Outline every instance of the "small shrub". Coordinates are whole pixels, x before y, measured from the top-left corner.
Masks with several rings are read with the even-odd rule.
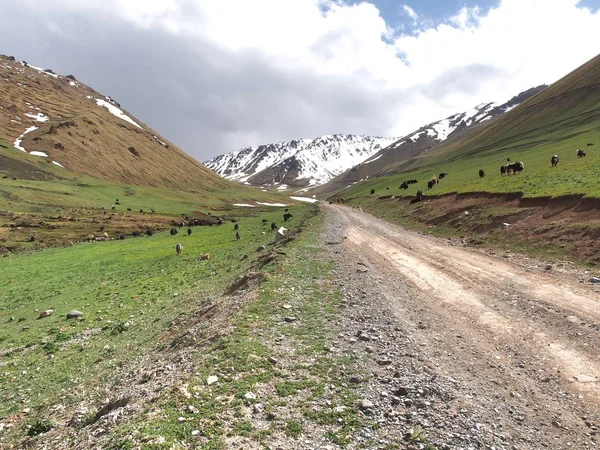
[[[32,425],[28,432],[28,436],[36,436],[40,434],[45,433],[51,430],[54,426],[52,422],[48,419],[40,419]]]

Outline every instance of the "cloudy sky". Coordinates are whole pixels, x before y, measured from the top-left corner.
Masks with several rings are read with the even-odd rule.
[[[0,0],[1,25],[0,52],[63,74],[72,74],[101,93],[114,97],[124,108],[202,161],[250,145],[335,133],[401,136],[420,126],[487,101],[503,102],[531,86],[553,82],[598,54],[598,31],[600,27],[600,0],[103,0]]]

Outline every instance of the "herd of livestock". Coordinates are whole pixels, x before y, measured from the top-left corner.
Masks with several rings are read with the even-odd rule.
[[[510,162],[510,158],[507,158],[507,163],[502,165],[500,168],[500,175],[508,175],[520,173],[524,170],[525,166],[522,161]],[[432,189],[435,185],[439,184],[440,180],[447,176],[447,173],[440,173],[439,175],[433,177],[427,181],[427,188]],[[399,189],[407,190],[411,184],[417,184],[418,180],[412,179],[413,180],[404,181],[400,184]],[[417,192],[416,197],[409,202],[412,204],[422,200],[423,192],[419,189]],[[558,155],[553,155],[550,160],[551,167],[555,167],[559,164],[559,159]],[[586,156],[586,152],[580,149],[576,150],[576,157],[581,158]],[[485,177],[485,171],[481,168],[478,173],[480,179]],[[370,194],[375,195],[375,189],[371,189]]]

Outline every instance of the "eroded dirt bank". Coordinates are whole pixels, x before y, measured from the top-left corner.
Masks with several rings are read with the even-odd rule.
[[[365,356],[383,367],[373,381],[360,387],[373,398],[387,389],[386,382],[396,386],[400,380],[409,385],[428,373],[430,392],[436,385],[449,395],[435,396],[440,410],[423,403],[423,410],[438,411],[423,424],[417,415],[414,425],[430,429],[430,435],[444,436],[455,431],[473,437],[463,442],[466,448],[596,448],[596,429],[600,407],[600,293],[597,287],[579,283],[570,271],[548,272],[451,245],[445,241],[405,230],[351,208],[329,205],[324,208],[332,227],[339,229],[344,237],[340,252],[346,274],[341,290],[349,297],[368,298],[368,303],[357,302],[353,320],[366,330],[390,327],[396,339],[367,341]],[[411,359],[415,372],[397,373],[398,365],[406,367],[405,359]],[[472,434],[464,429],[467,416],[474,421]],[[363,352],[359,338],[354,351]],[[414,398],[407,411],[414,411]],[[442,439],[456,444],[456,439]],[[415,343],[420,350],[413,354]],[[393,430],[391,422],[386,428]]]

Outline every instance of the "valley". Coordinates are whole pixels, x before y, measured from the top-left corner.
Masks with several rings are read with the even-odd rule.
[[[77,80],[0,55],[0,449],[320,449],[437,450],[493,448],[500,450],[597,448],[600,402],[600,273],[600,171],[600,55],[550,86],[532,87],[500,105],[487,103],[423,126],[399,139],[340,134],[255,146],[214,158],[204,166],[120,105]],[[522,161],[523,171],[508,174],[500,168]]]

